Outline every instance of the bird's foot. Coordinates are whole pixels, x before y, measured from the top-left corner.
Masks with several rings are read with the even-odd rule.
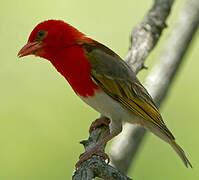
[[[80,155],[79,160],[76,164],[75,166],[76,170],[80,165],[82,163],[90,158],[94,155],[100,156],[101,157],[105,160],[107,160],[107,165],[110,161],[110,158],[109,157],[106,153],[99,151],[96,150],[98,149],[94,147],[94,148],[89,151],[84,153]]]
[[[96,128],[101,126],[104,125],[109,127],[110,119],[104,116],[102,117],[101,117],[92,122],[92,123],[89,129],[89,133],[91,134],[93,130],[97,129]]]

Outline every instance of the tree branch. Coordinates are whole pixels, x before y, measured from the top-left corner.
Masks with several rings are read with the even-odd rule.
[[[91,180],[95,178],[96,177],[100,177],[104,179],[111,180],[132,180],[124,175],[116,169],[112,167],[105,162],[102,157],[96,156],[94,155],[89,159],[81,164],[77,171],[75,172],[73,176],[73,180]],[[86,151],[88,151],[98,142],[102,139],[107,136],[109,132],[109,128],[105,126],[102,127],[97,129],[93,131],[88,140],[85,140],[81,142],[80,143],[84,145]],[[104,151],[104,147],[103,146],[102,151]]]
[[[149,75],[146,80],[146,87],[149,92],[152,96],[157,105],[160,106],[166,95],[168,91],[172,81],[177,72],[185,54],[196,31],[199,25],[199,0],[188,0],[185,7],[179,15],[178,23],[176,27],[173,31],[163,53],[160,58],[158,62]],[[144,137],[146,130],[140,127],[136,126],[131,126],[126,124],[122,134],[116,138],[111,147],[111,157],[113,165],[118,169],[124,173],[128,171],[130,164],[132,164],[136,154]],[[132,65],[134,61],[132,57]]]
[[[153,6],[149,11],[142,22],[135,27],[132,32],[131,39],[131,47],[127,55],[126,60],[126,61],[135,72],[138,73],[141,69],[145,68],[144,63],[151,50],[152,50],[158,41],[161,35],[162,31],[166,26],[166,20],[170,12],[173,2],[173,0],[155,0]]]

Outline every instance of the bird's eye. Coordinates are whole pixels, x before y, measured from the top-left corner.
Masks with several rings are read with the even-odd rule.
[[[47,34],[46,31],[42,30],[40,30],[37,35],[36,39],[39,40],[43,39],[46,35]]]

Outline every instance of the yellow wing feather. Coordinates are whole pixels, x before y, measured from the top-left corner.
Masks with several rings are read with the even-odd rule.
[[[148,93],[140,83],[138,82],[133,83],[131,82],[120,80],[115,79],[115,80],[105,76],[99,75],[94,71],[91,72],[91,73],[94,80],[107,94],[127,108],[135,114],[139,116],[145,120],[149,121],[154,124],[158,127],[165,132],[165,133],[170,139],[174,139],[174,137],[173,136],[164,123],[161,116],[152,99]]]
[[[156,106],[151,97],[147,91],[142,85],[136,77],[135,73],[131,69],[120,57],[104,45],[95,42],[88,44],[86,43],[82,45],[87,53],[88,59],[91,64],[91,75],[93,80],[107,94],[115,100],[122,104],[126,108],[158,128],[162,133],[166,135],[170,141],[168,141],[181,158],[187,167],[189,166],[192,167],[191,163],[189,161],[185,155],[182,149],[175,141],[175,139],[164,123],[160,114]]]
[[[175,139],[171,133],[167,128],[162,119],[162,118],[151,97],[145,88],[141,84],[136,77],[135,73],[128,66],[119,56],[109,49],[101,44],[94,42],[90,44],[84,44],[83,46],[87,52],[88,58],[91,64],[91,75],[94,80],[107,94],[137,115],[159,127],[170,139]]]

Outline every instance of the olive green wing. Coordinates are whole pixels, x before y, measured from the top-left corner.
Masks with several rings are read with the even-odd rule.
[[[90,44],[84,44],[83,46],[87,54],[89,62],[91,63],[91,75],[93,79],[98,85],[102,89],[111,97],[115,100],[119,102],[128,109],[145,120],[149,121],[158,127],[166,133],[169,138],[175,139],[171,133],[167,128],[163,121],[161,116],[158,110],[151,97],[145,88],[141,84],[137,78],[135,74],[131,69],[119,56],[109,49],[103,45],[98,43],[92,43]]]

